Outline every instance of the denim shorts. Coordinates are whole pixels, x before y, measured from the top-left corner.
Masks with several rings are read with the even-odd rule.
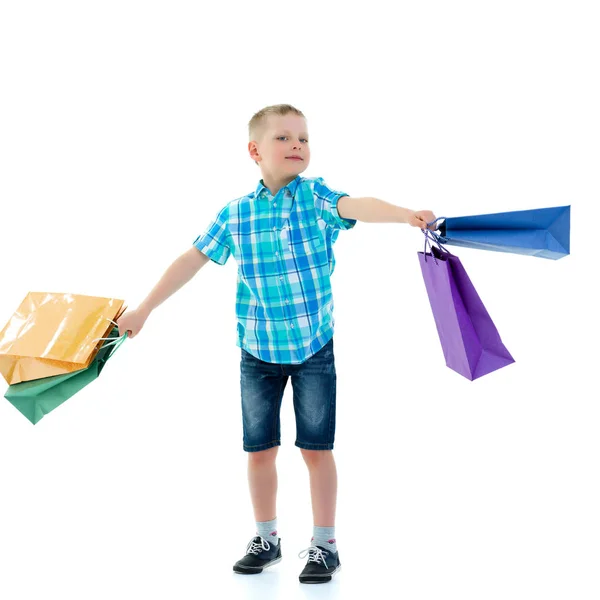
[[[295,445],[300,448],[312,450],[333,450],[335,429],[336,377],[333,346],[333,337],[318,352],[301,364],[281,364],[265,362],[255,357],[242,348],[240,366],[242,371],[240,376],[243,425],[243,449],[247,452],[255,452],[281,445],[280,422],[280,409],[285,387],[291,375],[296,426],[296,438]]]

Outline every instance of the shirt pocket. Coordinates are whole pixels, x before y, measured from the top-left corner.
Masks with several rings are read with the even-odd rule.
[[[314,226],[310,240],[310,246],[315,266],[325,269],[330,273],[332,269],[331,260],[329,253],[326,237],[326,230],[321,230],[318,226]]]
[[[290,230],[289,225],[285,225],[284,227],[277,232],[278,236],[279,250],[284,254],[289,254],[292,250],[292,246]]]
[[[316,225],[312,227],[305,227],[290,229],[288,233],[288,242],[290,251],[296,256],[314,254],[323,250],[325,244],[322,235]]]
[[[315,226],[311,232],[310,241],[311,247],[316,251],[322,251],[325,247],[325,238],[324,240],[325,233],[320,230],[318,226]]]

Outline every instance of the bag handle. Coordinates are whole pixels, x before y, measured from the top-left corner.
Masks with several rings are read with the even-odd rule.
[[[434,234],[437,238],[440,243],[447,243],[448,239],[440,234],[433,231]],[[448,218],[444,217],[439,217],[429,223],[427,223],[427,229],[431,225],[435,224],[439,221],[444,221]]]
[[[445,248],[441,244],[445,238],[437,234],[433,231],[428,229],[424,229],[423,232],[425,236],[424,255],[425,263],[427,260],[427,245],[429,244],[430,248],[432,249],[431,253],[433,258],[436,265],[438,264],[437,260],[433,252],[433,247],[431,241],[433,240],[442,253],[443,254],[450,255],[451,253]],[[434,223],[440,219],[437,219],[426,225],[428,226]]]
[[[124,335],[117,339],[112,342],[110,342],[102,347],[101,349],[103,349],[114,344],[114,346],[111,350],[101,361],[105,363],[108,359],[112,357],[112,356],[127,337],[127,331]]]
[[[91,341],[93,342],[103,340],[112,340],[112,341],[102,346],[103,349],[114,344],[118,343],[120,346],[128,335],[127,331],[120,337],[116,338],[112,337],[104,338],[97,338]],[[118,327],[117,323],[111,319],[105,317],[105,318]]]

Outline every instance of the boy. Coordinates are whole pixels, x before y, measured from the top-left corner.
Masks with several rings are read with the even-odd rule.
[[[300,448],[309,471],[314,527],[310,547],[303,551],[310,556],[299,578],[302,583],[322,583],[330,581],[341,565],[336,545],[334,525],[338,477],[332,452],[335,429],[336,379],[333,346],[333,301],[330,278],[335,266],[332,247],[340,231],[353,228],[357,220],[368,222],[403,222],[423,229],[436,218],[432,212],[408,210],[373,198],[353,198],[329,188],[321,178],[303,178],[299,175],[309,167],[310,152],[305,115],[289,104],[269,106],[255,114],[249,123],[249,155],[261,169],[262,178],[254,191],[227,204],[189,250],[174,262],[138,309],[124,314],[118,322],[120,332],[130,331],[132,339],[142,328],[151,311],[192,278],[210,260],[223,266],[232,253],[238,264],[238,282],[236,304],[238,341],[241,352],[241,385],[244,451],[248,452],[248,478],[257,530],[244,555],[233,567],[235,573],[256,574],[281,561],[281,543],[277,529],[276,503],[277,477],[275,461],[280,440],[280,408],[286,382],[291,375],[297,434],[295,445]]]

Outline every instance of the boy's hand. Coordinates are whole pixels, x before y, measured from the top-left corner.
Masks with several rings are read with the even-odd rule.
[[[414,227],[419,227],[422,229],[428,228],[430,230],[434,231],[438,228],[436,224],[427,227],[427,223],[433,222],[436,218],[433,212],[426,210],[421,211],[416,211],[409,217],[408,224]]]
[[[119,330],[119,336],[122,336],[127,330],[129,333],[129,338],[135,337],[143,327],[147,319],[148,315],[138,309],[124,313],[116,322]]]

